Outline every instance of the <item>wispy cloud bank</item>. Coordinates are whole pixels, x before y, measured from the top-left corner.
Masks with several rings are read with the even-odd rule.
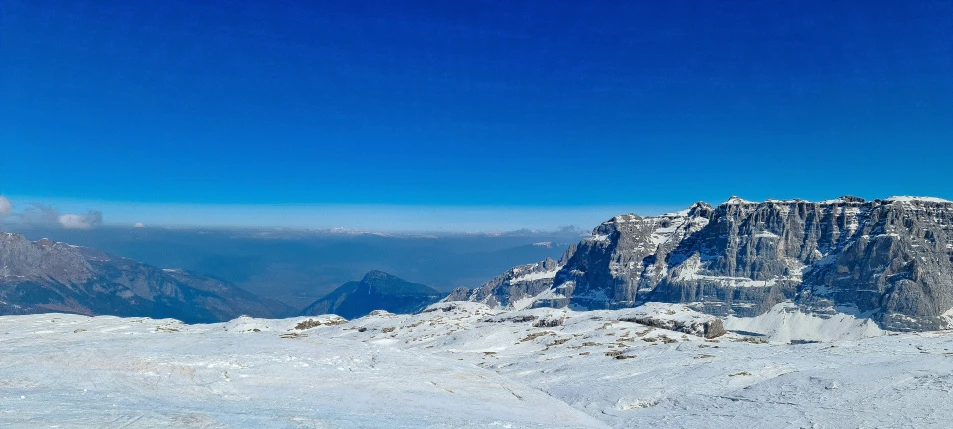
[[[45,199],[26,197],[19,197],[12,200],[41,201],[9,216],[10,221],[61,228],[93,228],[104,223],[104,212],[108,217],[108,224],[134,226],[225,227],[332,229],[340,228],[367,231],[394,232],[497,232],[531,229],[552,231],[572,224],[586,231],[617,214],[633,212],[643,215],[652,215],[679,210],[683,207],[639,205],[633,206],[430,206],[404,205],[244,205],[144,203],[62,199]]]
[[[0,195],[0,216],[8,219],[12,222],[31,226],[60,227],[68,229],[89,229],[102,225],[103,221],[102,211],[89,211],[84,214],[68,213],[62,213],[51,205],[33,202],[19,213],[13,212],[13,203],[7,198]]]
[[[39,203],[33,203],[20,213],[14,215],[20,222],[31,225],[53,225],[58,223],[59,212],[51,206]]]
[[[337,228],[387,232],[499,232],[523,229],[553,230],[572,224],[586,231],[617,214],[633,212],[643,215],[650,215],[679,210],[683,207],[622,206],[582,207],[551,206],[547,207],[517,207],[374,205],[220,205],[90,202],[86,207],[95,207],[108,214],[108,224],[133,226],[138,223],[151,226],[284,228],[331,229]]]
[[[102,213],[91,211],[89,213],[81,215],[77,214],[65,214],[58,216],[58,222],[63,228],[70,229],[89,229],[95,226],[98,226],[102,224]]]
[[[13,206],[10,200],[4,196],[0,194],[0,218],[8,216],[12,213]]]

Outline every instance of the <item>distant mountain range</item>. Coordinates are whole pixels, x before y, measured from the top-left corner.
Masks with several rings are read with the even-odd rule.
[[[795,200],[752,202],[733,197],[717,207],[699,201],[684,211],[657,216],[618,215],[596,227],[590,236],[569,248],[561,259],[517,266],[479,287],[455,289],[449,296],[425,285],[407,281],[380,271],[370,271],[361,281],[349,281],[306,307],[301,315],[336,314],[352,320],[379,309],[394,313],[414,313],[439,300],[480,302],[496,308],[568,307],[577,310],[629,308],[652,302],[685,304],[695,310],[716,316],[753,317],[793,310],[824,318],[840,315],[872,320],[883,330],[914,331],[943,329],[953,326],[953,202],[928,197],[899,197],[870,201],[848,196],[821,202]],[[0,233],[0,314],[55,312],[177,318],[187,322],[223,321],[241,315],[281,317],[296,313],[284,304],[262,298],[223,281],[178,270],[165,270],[92,249],[44,240],[32,242],[18,234]]]
[[[681,212],[646,218],[633,214],[616,216],[595,228],[591,235],[569,249],[558,264],[551,260],[517,267],[477,289],[457,289],[446,299],[482,302],[499,308],[566,307],[582,310],[634,307],[649,302],[684,303],[697,310],[713,315],[748,317],[762,315],[778,305],[825,317],[844,313],[873,320],[883,329],[903,331],[935,330],[950,327],[953,320],[953,202],[930,197],[899,197],[870,201],[847,196],[827,201],[773,200],[757,203],[733,197],[716,208],[702,201]]]
[[[110,254],[130,258],[153,266],[182,269],[228,282],[258,295],[281,301],[300,310],[348,281],[358,280],[370,270],[379,270],[416,281],[446,292],[460,285],[478,285],[514,265],[534,262],[549,257],[558,259],[572,243],[577,242],[582,234],[570,229],[546,233],[521,231],[499,234],[441,234],[431,235],[341,234],[295,230],[193,229],[104,226],[89,230],[76,230],[24,225],[16,225],[17,231],[32,241],[43,238],[98,249]]]
[[[393,313],[415,313],[445,297],[447,293],[442,293],[426,285],[408,282],[395,276],[376,270],[367,273],[361,281],[352,281],[346,283],[304,309],[302,315],[334,314],[350,319],[364,316],[375,310],[383,310]]]
[[[284,304],[257,296],[226,282],[177,270],[166,270],[129,259],[112,256],[101,251],[47,240],[29,241],[20,234],[0,233],[0,315],[57,312],[92,315],[140,316],[156,318],[174,318],[191,323],[200,323],[224,321],[243,315],[266,317],[281,317],[293,314],[293,310]]]
[[[0,315],[56,312],[89,315],[105,315],[174,318],[190,323],[203,323],[225,321],[244,315],[256,317],[283,317],[297,315],[297,311],[279,302],[258,296],[225,281],[180,270],[163,269],[129,259],[113,256],[99,250],[43,239],[32,242],[20,234],[0,233]],[[376,309],[396,313],[414,313],[446,296],[446,292],[440,292],[426,285],[408,282],[395,276],[376,270],[367,273],[362,280],[347,282],[305,308],[302,315],[336,314],[349,319],[365,316]]]

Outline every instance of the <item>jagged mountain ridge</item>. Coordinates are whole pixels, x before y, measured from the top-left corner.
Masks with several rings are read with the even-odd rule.
[[[593,234],[568,251],[549,285],[536,285],[540,293],[508,289],[510,285],[504,282],[484,292],[467,294],[466,300],[494,304],[485,298],[492,295],[497,303],[531,299],[530,306],[571,307],[581,309],[626,308],[649,302],[684,303],[712,315],[759,316],[780,303],[793,302],[803,311],[824,316],[843,312],[873,319],[884,329],[905,331],[942,329],[950,326],[953,305],[953,202],[930,197],[897,197],[871,201],[849,196],[821,202],[798,200],[773,200],[757,203],[734,197],[716,207],[700,202],[681,212],[646,218],[632,214],[617,216],[595,228]],[[464,293],[458,290],[450,299],[461,299]]]
[[[535,296],[552,286],[553,280],[559,269],[567,263],[564,258],[559,261],[548,258],[538,263],[520,265],[509,270],[477,288],[471,290],[467,288],[455,288],[447,299],[449,301],[468,301],[481,302],[493,307],[499,306],[521,309],[532,302],[527,299]],[[517,301],[525,300],[521,303]]]
[[[191,323],[201,323],[225,321],[243,315],[256,315],[260,317],[278,317],[287,315],[292,310],[283,304],[262,298],[228,283],[212,278],[200,276],[185,271],[162,269],[125,258],[115,257],[99,250],[46,240],[29,241],[22,234],[0,233],[0,314],[23,314],[55,312],[95,315],[136,316],[159,318],[174,318]]]
[[[394,313],[414,313],[441,299],[443,294],[426,285],[406,281],[400,278],[378,270],[374,270],[367,273],[361,281],[352,281],[344,284],[313,303],[304,309],[300,314],[306,316],[328,314],[334,314],[350,319],[364,316],[375,310],[382,310]]]

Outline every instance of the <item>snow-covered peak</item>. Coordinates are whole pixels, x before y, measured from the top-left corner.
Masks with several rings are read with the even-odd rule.
[[[21,242],[25,243],[28,242],[27,240],[23,235],[18,233],[2,232],[0,235],[0,241],[9,243],[16,242]]]
[[[796,204],[808,204],[833,205],[857,203],[861,204],[866,202],[863,198],[847,195],[834,199],[830,199],[817,202],[812,201],[799,198],[787,199],[780,199],[768,198],[762,203],[745,200],[739,197],[734,196],[724,203],[730,205],[749,205],[772,204],[781,204],[785,205]]]
[[[676,212],[666,213],[660,216],[663,217],[690,217],[696,214],[701,210],[711,210],[711,206],[709,204],[702,201],[694,203],[686,209]]]
[[[732,196],[724,203],[722,204],[727,205],[746,205],[757,204],[756,202],[748,201],[736,196]]]
[[[953,204],[951,201],[939,198],[933,197],[900,196],[894,196],[884,200],[891,203],[932,203],[949,204]]]
[[[803,200],[798,198],[786,200],[782,200],[769,198],[765,201],[766,203],[789,204],[806,203],[810,203],[810,201]]]
[[[690,208],[688,208],[677,212],[673,212],[662,214],[661,217],[685,217],[689,216],[690,210]]]
[[[630,213],[628,214],[623,214],[615,216],[611,219],[605,223],[619,223],[636,222],[642,219],[640,216]]]

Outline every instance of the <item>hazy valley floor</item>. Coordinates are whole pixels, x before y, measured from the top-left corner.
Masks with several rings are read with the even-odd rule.
[[[545,309],[503,313],[465,302],[418,315],[377,314],[345,323],[334,316],[272,320],[244,318],[221,324],[187,325],[171,320],[80,316],[56,314],[0,317],[0,426],[26,428],[272,427],[287,428],[418,427],[600,428],[661,427],[947,427],[953,424],[953,333],[891,334],[870,338],[795,345],[761,342],[732,333],[713,340],[625,321],[627,310],[585,312]],[[672,317],[696,317],[676,306]]]

